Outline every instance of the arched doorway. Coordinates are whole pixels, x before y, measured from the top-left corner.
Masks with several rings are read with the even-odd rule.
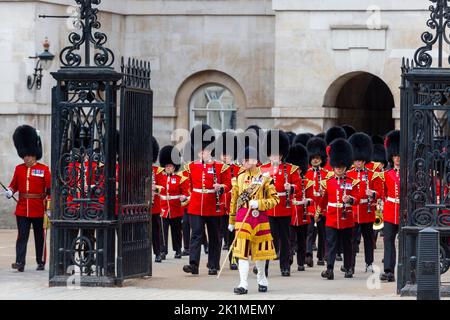
[[[358,131],[363,131],[371,135],[378,134],[384,134],[395,128],[395,124],[392,114],[393,109],[395,106],[394,99],[390,89],[384,81],[378,77],[370,73],[364,72],[354,72],[343,75],[334,81],[327,91],[324,101],[324,107],[329,109],[327,113],[327,117],[324,130],[333,125],[350,124]]]

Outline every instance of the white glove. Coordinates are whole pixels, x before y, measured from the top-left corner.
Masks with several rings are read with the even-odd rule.
[[[4,194],[7,199],[11,199],[13,196],[13,191],[10,189],[8,189]]]
[[[46,215],[49,217],[47,218],[51,218],[51,210],[46,210]]]
[[[249,205],[251,208],[256,209],[258,208],[258,201],[256,200],[250,200]]]
[[[228,225],[228,230],[231,232],[233,232],[235,228],[235,226],[231,224]]]

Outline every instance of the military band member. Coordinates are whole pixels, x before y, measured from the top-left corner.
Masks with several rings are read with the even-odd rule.
[[[190,163],[185,166],[185,171],[189,174],[190,184],[190,198],[188,210],[192,232],[190,246],[189,264],[184,266],[183,269],[186,273],[198,274],[198,270],[200,259],[200,248],[206,224],[208,231],[209,248],[208,261],[209,275],[216,275],[220,265],[220,221],[223,214],[223,207],[220,202],[221,195],[231,189],[231,178],[229,166],[213,160],[212,153],[214,147],[215,137],[214,132],[208,125],[202,124],[194,127],[191,132],[191,142],[195,153],[199,159]]]
[[[399,229],[400,211],[400,131],[394,130],[387,134],[385,142],[388,160],[391,166],[392,167],[384,172],[384,178],[385,182],[384,189],[384,194],[385,198],[383,216],[384,214],[384,235],[383,239],[384,243],[384,273],[380,275],[380,280],[391,282],[395,281],[394,270],[395,272],[396,258],[395,240]]]
[[[297,166],[284,162],[289,149],[289,138],[282,130],[270,130],[267,133],[264,143],[264,150],[269,158],[270,162],[261,166],[261,172],[269,174],[274,181],[274,184],[280,198],[280,202],[273,208],[268,211],[270,226],[274,241],[275,247],[278,252],[280,263],[281,276],[290,276],[290,253],[289,230],[292,213],[292,196],[298,191],[300,183],[300,178]]]
[[[321,181],[328,179],[334,174],[333,171],[327,171],[322,167],[327,163],[326,142],[322,138],[314,137],[307,144],[310,166],[304,177],[308,180],[306,187],[309,193],[311,192],[314,200],[308,208],[308,211],[311,216],[315,217],[310,223],[308,230],[307,245],[305,262],[308,267],[313,267],[313,245],[315,241],[314,229],[317,229],[318,242],[317,249],[317,265],[325,265],[324,260],[326,256],[326,246],[325,223],[326,219],[325,215],[326,211],[326,207],[321,209],[319,205],[322,194],[322,190]]]
[[[183,206],[186,205],[189,197],[189,179],[178,172],[180,165],[180,161],[181,156],[178,150],[172,146],[165,146],[160,150],[159,160],[160,166],[165,170],[156,176],[156,184],[161,190],[159,194],[161,210],[161,216],[163,219],[163,229],[164,235],[163,252],[166,256],[168,253],[168,231],[170,226],[171,230],[172,246],[175,253],[174,259],[179,259],[183,256],[181,255],[182,241],[182,228]]]
[[[233,178],[232,189],[232,196],[230,205],[229,226],[230,231],[236,230],[236,235],[237,239],[233,248],[233,255],[239,259],[239,264],[240,284],[233,290],[237,294],[246,294],[248,290],[249,259],[256,261],[258,290],[260,292],[266,292],[268,288],[268,282],[265,273],[265,261],[274,259],[276,255],[274,248],[273,239],[270,232],[270,225],[268,221],[267,210],[274,208],[280,201],[274,186],[272,178],[267,174],[263,174],[257,166],[258,161],[257,150],[251,147],[246,147],[244,153],[244,158],[242,166],[244,171],[236,178]]]
[[[331,178],[322,181],[323,196],[321,200],[321,207],[327,207],[326,218],[326,232],[328,252],[327,265],[327,270],[322,272],[321,276],[329,280],[334,279],[334,266],[338,243],[339,238],[343,246],[345,278],[352,278],[351,264],[352,254],[352,235],[354,224],[351,207],[358,204],[361,196],[358,192],[357,186],[361,181],[353,179],[348,176],[346,171],[351,167],[352,163],[353,153],[352,148],[348,141],[341,139],[336,139],[330,146],[330,150],[329,154],[330,160],[330,164],[333,168],[334,174]]]
[[[373,149],[371,138],[364,133],[357,132],[350,137],[349,141],[353,148],[353,156],[354,164],[352,169],[348,172],[348,176],[356,180],[362,181],[355,187],[366,197],[362,197],[358,205],[353,205],[353,216],[355,224],[353,239],[353,248],[352,267],[351,267],[353,274],[355,269],[357,249],[359,245],[358,240],[358,234],[362,235],[364,242],[364,251],[366,267],[366,272],[374,272],[372,265],[374,258],[374,249],[373,224],[375,220],[375,216],[377,200],[381,198],[384,185],[383,176],[378,172],[369,170],[365,165],[370,163],[372,159]]]
[[[14,175],[8,189],[5,193],[6,198],[10,200],[17,191],[19,193],[19,197],[15,212],[18,231],[18,235],[16,243],[16,260],[11,267],[23,273],[26,263],[26,256],[28,239],[31,225],[33,226],[33,230],[35,243],[37,270],[45,270],[44,243],[44,219],[45,211],[50,209],[49,200],[51,189],[51,177],[49,167],[36,161],[42,159],[42,142],[36,129],[27,125],[22,125],[17,128],[13,135],[13,140],[19,156],[23,159],[24,163],[17,166],[15,169]]]
[[[308,181],[304,176],[308,168],[308,153],[306,148],[301,144],[296,144],[291,146],[286,161],[299,167],[300,181],[300,185],[297,192],[294,195],[292,203],[292,207],[291,228],[295,237],[295,242],[298,271],[304,271],[306,248],[306,243],[308,231],[308,227],[311,221],[311,216],[308,211],[308,207],[312,202],[312,188],[307,189]]]
[[[155,262],[160,263],[165,257],[161,251],[163,241],[162,240],[162,230],[161,211],[160,198],[159,194],[162,189],[156,185],[156,176],[164,171],[164,169],[154,164],[158,161],[159,145],[156,139],[152,135],[152,159],[153,163],[152,172],[152,239],[153,251],[155,255]]]

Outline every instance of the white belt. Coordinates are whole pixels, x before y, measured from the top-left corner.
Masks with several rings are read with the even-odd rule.
[[[361,204],[369,203],[368,202],[368,200],[366,199],[362,199],[358,202]]]
[[[336,208],[343,208],[344,206],[344,204],[342,203],[328,203],[328,206]],[[345,207],[351,207],[351,205],[347,205],[346,203]]]
[[[214,189],[201,189],[193,188],[193,191],[199,193],[209,194],[212,193],[216,193],[216,190]]]
[[[398,204],[400,203],[400,199],[396,198],[387,197],[387,201],[392,202]]]
[[[181,195],[177,195],[171,196],[160,195],[160,198],[163,200],[169,200],[180,199],[181,197]]]
[[[286,192],[277,192],[277,193],[279,197],[282,196],[286,196]]]

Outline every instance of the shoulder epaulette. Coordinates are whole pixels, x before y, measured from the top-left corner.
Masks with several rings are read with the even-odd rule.
[[[193,161],[186,163],[184,166],[184,171],[188,171],[186,172],[190,173],[190,165],[192,162]]]
[[[372,177],[372,181],[373,180],[379,177],[381,179],[384,181],[385,181],[384,172],[374,172]]]
[[[180,178],[180,184],[189,179],[187,178],[189,177],[184,176],[180,171],[178,174],[177,172],[177,176],[181,177]]]
[[[327,185],[327,180],[321,180],[320,185],[321,183],[322,188],[326,189]]]
[[[352,187],[358,184],[360,181],[359,179],[353,179],[352,183]]]
[[[243,174],[241,173],[245,172],[245,169],[242,167],[241,166],[238,172],[238,175]]]
[[[326,175],[325,179],[330,179],[334,174],[334,172],[332,171],[327,171],[327,175]]]
[[[306,183],[305,189],[307,189],[312,186],[314,185],[314,181],[312,180],[307,180],[307,185]]]
[[[291,164],[291,169],[290,174],[293,174],[297,169],[298,171],[299,167],[295,165]]]
[[[222,163],[220,164],[222,164],[222,168],[220,173],[222,173],[227,170],[230,166],[226,164]]]
[[[159,174],[164,171],[164,168],[162,167],[157,167],[156,174]]]

